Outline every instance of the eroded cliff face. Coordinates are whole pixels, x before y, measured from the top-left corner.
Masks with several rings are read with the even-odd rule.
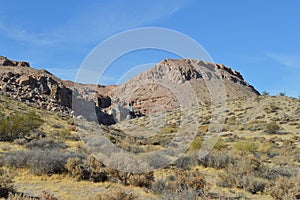
[[[92,105],[93,111],[99,119],[99,122],[107,122],[106,115],[102,111],[102,109],[110,106],[111,101],[109,96],[102,94],[98,91],[100,87],[99,85],[91,85],[77,84],[76,88],[74,87],[74,83],[70,81],[64,81],[58,78],[46,70],[38,70],[30,67],[28,62],[10,60],[2,56],[0,59],[0,92],[4,95],[6,95],[35,107],[42,109],[58,112],[63,112],[71,116],[73,103],[72,101],[79,102],[83,105],[88,104]],[[80,112],[81,116],[87,112]]]

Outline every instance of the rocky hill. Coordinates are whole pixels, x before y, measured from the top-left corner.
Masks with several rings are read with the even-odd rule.
[[[0,93],[13,98],[32,106],[42,109],[58,112],[63,112],[70,115],[72,111],[72,99],[76,101],[85,103],[88,102],[95,104],[95,107],[99,115],[103,114],[100,109],[110,106],[110,98],[95,90],[104,90],[105,86],[93,85],[76,84],[76,90],[74,87],[74,83],[70,81],[64,81],[60,79],[44,69],[38,70],[30,67],[29,62],[18,61],[14,61],[2,56],[0,59]]]
[[[126,83],[115,88],[113,95],[114,99],[127,102],[132,102],[136,111],[146,114],[156,105],[163,105],[165,110],[171,110],[179,106],[180,97],[185,96],[185,100],[191,93],[195,93],[197,100],[199,104],[207,104],[212,102],[213,98],[229,100],[245,97],[252,97],[260,94],[259,92],[245,81],[240,73],[232,69],[221,64],[208,63],[200,60],[182,59],[166,59],[157,64],[149,70],[136,76]]]
[[[136,114],[147,115],[147,113],[156,109],[155,107],[159,106],[164,110],[171,110],[179,106],[181,96],[185,102],[195,99],[198,104],[207,104],[211,102],[213,98],[218,99],[226,99],[230,100],[242,97],[252,97],[260,94],[254,88],[245,81],[240,73],[230,68],[223,65],[204,62],[200,60],[182,59],[170,59],[164,60],[157,64],[151,69],[134,77],[126,83],[118,86],[106,86],[87,84],[76,84],[70,81],[63,81],[44,69],[38,70],[30,67],[28,62],[10,60],[2,55],[0,58],[0,92],[4,94],[20,101],[39,108],[59,112],[71,113],[72,109],[72,98],[73,100],[73,105],[80,107],[84,105],[91,105],[89,110],[82,109],[77,115],[89,116],[89,112],[93,112],[95,107],[97,118],[100,123],[109,124],[114,123],[113,116],[106,113],[117,107],[117,112],[123,111],[129,113],[128,103],[132,103]]]

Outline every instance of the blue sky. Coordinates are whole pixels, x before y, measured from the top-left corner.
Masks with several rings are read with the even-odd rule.
[[[194,39],[206,49],[215,62],[224,64],[241,72],[246,80],[260,91],[267,91],[274,95],[285,91],[287,95],[297,97],[300,93],[299,87],[300,83],[300,1],[296,0],[279,1],[269,0],[225,0],[186,0],[122,1],[106,1],[84,0],[62,1],[55,0],[49,1],[27,0],[2,0],[0,14],[0,54],[13,59],[30,61],[31,65],[36,68],[46,68],[60,78],[74,80],[78,69],[85,58],[93,48],[112,35],[132,28],[153,27],[160,27],[173,29],[189,36]],[[152,50],[147,50],[142,52],[136,52],[126,55],[115,61],[100,83],[105,84],[117,83],[120,77],[133,67],[147,63],[156,63],[167,57],[174,57],[174,54]]]

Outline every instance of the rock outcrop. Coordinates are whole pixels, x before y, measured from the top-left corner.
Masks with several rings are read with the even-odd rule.
[[[10,60],[6,57],[2,56],[0,56],[0,66],[9,66],[24,67],[30,67],[29,63],[28,62],[20,61]]]
[[[124,84],[117,87],[112,94],[112,98],[118,101],[133,102],[135,111],[145,114],[158,107],[164,110],[171,110],[180,106],[179,104],[179,100],[183,95],[186,100],[191,93],[195,93],[197,100],[199,104],[206,104],[211,103],[212,99],[225,98],[228,100],[244,97],[249,97],[259,95],[259,92],[252,86],[246,82],[240,73],[232,69],[221,64],[208,63],[200,60],[182,59],[166,59],[157,64],[149,70],[134,77]],[[185,91],[190,87],[190,91]],[[177,87],[178,92],[174,91]]]
[[[93,85],[75,84],[80,86],[74,89],[74,83],[70,81],[64,81],[56,77],[45,69],[38,70],[30,67],[29,63],[18,61],[12,61],[4,57],[0,57],[0,93],[11,97],[25,103],[38,108],[58,112],[62,112],[71,115],[72,111],[72,101],[80,102],[82,105],[87,104],[91,104],[95,113],[96,110],[96,115],[100,123],[110,124],[114,122],[111,120],[107,120],[107,118],[111,119],[102,110],[102,109],[110,106],[111,102],[110,97],[94,90],[101,87],[97,85]],[[87,111],[79,114],[86,115]],[[78,92],[79,89],[82,92]]]

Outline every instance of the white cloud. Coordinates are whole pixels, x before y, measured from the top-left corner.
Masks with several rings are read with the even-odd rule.
[[[56,31],[61,35],[64,35],[66,40],[76,40],[79,42],[100,41],[112,34],[125,30],[137,27],[144,26],[148,24],[171,16],[179,10],[185,5],[186,1],[173,1],[167,0],[165,1],[153,1],[146,3],[143,1],[137,1],[133,2],[129,1],[112,1],[108,3],[96,3],[86,8],[80,13],[74,16],[62,28]]]
[[[48,35],[41,33],[34,33],[30,32],[25,29],[21,29],[16,27],[10,26],[0,21],[0,32],[7,37],[16,41],[19,41],[28,43],[32,45],[38,46],[47,45],[53,44],[54,35]]]
[[[148,23],[154,22],[173,15],[185,5],[187,1],[170,1],[172,0],[161,1],[155,0],[148,3],[137,1],[108,1],[104,3],[94,3],[90,5],[83,5],[81,10],[73,13],[72,16],[69,16],[67,21],[62,21],[57,24],[50,23],[47,32],[43,32],[37,29],[33,30],[28,30],[23,26],[22,21],[18,22],[20,24],[11,23],[7,17],[3,17],[3,12],[0,17],[0,33],[13,40],[25,42],[32,45],[57,45],[63,42],[76,44],[80,43],[81,44],[100,41],[111,35],[124,30],[137,27],[144,26]],[[47,22],[44,24],[40,24],[40,26],[47,26]]]
[[[279,53],[267,53],[267,56],[278,62],[283,65],[290,68],[300,68],[300,55],[281,54]]]

